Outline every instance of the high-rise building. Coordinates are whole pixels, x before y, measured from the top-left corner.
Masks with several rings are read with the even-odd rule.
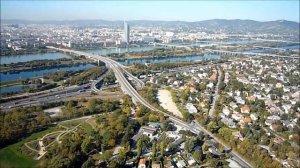
[[[124,21],[124,40],[128,45],[130,41],[130,28],[128,24],[126,24],[128,23]]]

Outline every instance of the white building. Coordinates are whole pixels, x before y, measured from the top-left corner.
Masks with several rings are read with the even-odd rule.
[[[186,109],[187,109],[189,113],[197,113],[197,110],[195,106],[191,103],[187,103],[186,105]]]

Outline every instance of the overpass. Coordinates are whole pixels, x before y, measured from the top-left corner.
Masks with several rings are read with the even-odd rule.
[[[131,77],[134,75],[130,75],[130,73],[125,70],[124,71],[124,66],[117,62],[111,59],[101,56],[91,55],[87,53],[82,52],[68,49],[63,49],[51,47],[47,48],[54,49],[60,51],[74,53],[74,54],[83,55],[89,58],[103,61],[106,65],[107,66],[112,69],[114,73],[116,78],[119,82],[120,85],[123,92],[131,96],[134,102],[139,102],[148,108],[154,111],[161,113],[165,116],[166,116],[173,122],[196,134],[198,134],[201,132],[207,133],[208,131],[204,128],[199,126],[193,122],[189,124],[167,113],[160,110],[153,106],[144,99],[133,87],[128,81],[124,75],[124,73]],[[240,157],[235,153],[232,151],[228,153],[234,158],[238,159],[241,165],[246,165],[242,167],[251,167],[251,165]],[[228,149],[228,147],[223,143],[217,139],[215,140],[226,148],[224,149]],[[217,137],[211,136],[213,134],[207,134],[209,135],[213,138],[215,139]],[[138,79],[135,76],[134,79]]]
[[[85,56],[87,58],[97,61],[99,65],[100,60],[101,61],[105,63],[108,69],[111,68],[112,64],[118,65],[116,66],[120,68],[121,68],[124,73],[128,76],[134,81],[138,84],[137,85],[143,88],[145,84],[144,83],[143,81],[134,76],[125,69],[127,67],[113,60],[103,56],[100,56],[87,53],[84,52],[67,49],[60,48],[56,48],[51,46],[47,46],[47,48],[64,52],[69,53],[70,53],[81,56]]]

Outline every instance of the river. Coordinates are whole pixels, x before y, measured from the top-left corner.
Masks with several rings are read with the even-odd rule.
[[[29,70],[18,72],[1,72],[0,75],[1,82],[17,80],[23,80],[29,78],[38,77],[43,76],[47,74],[52,73],[59,71],[75,71],[88,69],[92,67],[94,67],[94,65],[90,64],[79,64],[81,65],[76,65],[61,67],[50,68],[34,70]]]
[[[14,55],[0,56],[0,64],[9,64],[13,63],[24,62],[36,60],[45,60],[47,59],[52,60],[56,59],[69,57],[69,56],[63,53],[57,52],[53,53],[44,53],[30,54]]]
[[[35,70],[31,70],[19,72],[6,72],[0,73],[1,82],[16,80],[22,80],[28,78],[43,76],[49,73],[60,71],[67,71],[82,70],[90,68],[95,65],[88,64],[84,65],[76,65],[65,67],[59,67]],[[119,61],[122,64],[126,65],[138,63],[149,63],[172,62],[184,62],[199,61],[205,59],[216,59],[220,57],[220,55],[206,54],[203,56],[196,55],[188,56],[169,57],[155,58],[131,59]],[[65,54],[57,52],[58,53],[48,53],[30,54],[11,56],[0,56],[1,64],[6,64],[36,60],[47,59],[57,59],[67,57],[69,56]],[[112,53],[120,53],[138,51],[142,51],[151,50],[157,47],[153,46],[149,46],[145,47],[121,48],[100,49],[94,50],[88,50],[84,51],[92,54],[99,55],[106,55]],[[16,86],[2,87],[1,90],[6,92],[10,91],[17,92],[23,90],[23,86],[20,85]],[[290,49],[299,48],[299,44],[297,45],[284,46],[280,48]],[[251,50],[251,52],[259,52],[256,50]],[[241,41],[238,42],[241,43]]]

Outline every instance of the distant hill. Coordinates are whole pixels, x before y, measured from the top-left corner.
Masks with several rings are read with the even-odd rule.
[[[233,20],[219,19],[214,19],[212,20],[208,20],[192,22],[180,21],[163,21],[141,20],[133,20],[127,22],[132,26],[153,26],[170,27],[193,28],[197,29],[202,28],[203,31],[220,31],[228,33],[241,33],[245,32],[260,33],[277,33],[282,34],[282,33],[286,34],[288,33],[299,34],[300,24],[297,22],[282,20],[261,22],[252,20],[241,20],[237,19]],[[66,24],[86,26],[92,25],[97,26],[97,25],[108,26],[122,26],[124,21],[93,20],[65,20],[59,21],[55,20],[43,21],[18,20],[17,20],[1,20],[1,24]]]

